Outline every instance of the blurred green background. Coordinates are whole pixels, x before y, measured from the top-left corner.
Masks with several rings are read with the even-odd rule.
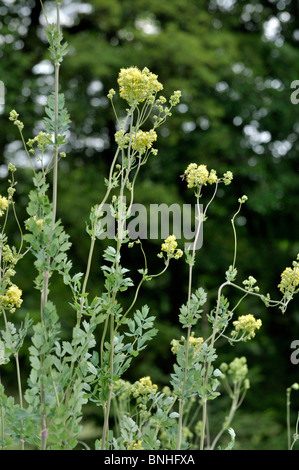
[[[61,9],[61,22],[70,50],[61,67],[61,90],[65,95],[72,122],[66,150],[68,157],[60,163],[58,213],[73,244],[70,254],[76,271],[84,272],[89,245],[85,228],[91,206],[98,202],[104,190],[103,179],[107,173],[114,149],[115,120],[106,95],[111,87],[117,88],[117,76],[121,67],[147,67],[159,76],[166,97],[179,88],[183,98],[170,119],[159,131],[158,153],[142,171],[136,190],[136,202],[147,205],[153,203],[193,203],[191,196],[180,176],[190,162],[203,163],[221,174],[229,169],[235,174],[231,186],[221,188],[211,208],[204,230],[203,244],[195,270],[194,287],[203,286],[209,293],[208,309],[214,307],[217,290],[233,257],[233,237],[230,220],[238,205],[237,199],[245,193],[249,199],[236,221],[239,244],[237,261],[239,282],[253,274],[264,293],[279,297],[277,286],[282,270],[291,263],[299,251],[299,193],[298,188],[299,106],[291,103],[291,82],[299,79],[299,2],[289,0],[250,1],[240,0],[171,0],[105,0],[77,1],[64,0]],[[40,1],[2,0],[0,8],[0,79],[6,85],[5,106],[0,107],[0,188],[3,195],[7,187],[7,165],[11,160],[18,168],[17,201],[20,221],[27,219],[25,209],[32,183],[17,130],[8,119],[10,109],[16,109],[25,125],[25,140],[42,130],[43,107],[47,96],[53,89],[53,71],[49,60]],[[237,437],[237,449],[281,449],[286,447],[285,390],[295,381],[299,381],[299,367],[290,362],[291,342],[299,338],[299,299],[295,298],[284,316],[279,310],[268,309],[254,297],[240,307],[238,314],[252,313],[262,319],[263,326],[254,340],[234,347],[220,346],[219,362],[243,355],[247,356],[252,386],[233,424]],[[166,275],[145,285],[140,294],[139,305],[147,303],[157,318],[156,325],[160,331],[143,355],[135,360],[127,376],[130,381],[149,374],[160,386],[167,384],[172,367],[171,339],[180,337],[178,311],[187,294],[187,265],[181,260],[172,263]],[[32,284],[35,274],[29,254],[19,265],[16,282],[24,292],[23,308],[13,317],[18,324],[27,310],[38,320],[39,297]],[[59,279],[52,279],[51,298],[59,308],[64,336],[68,335],[75,320],[67,292]],[[102,290],[101,256],[105,241],[97,244],[89,290],[94,296]],[[144,244],[152,272],[159,272],[161,262],[156,256],[162,240],[147,240]],[[124,263],[132,272],[133,279],[137,281],[136,268],[142,267],[142,255],[137,249],[124,251]],[[213,403],[211,423],[218,427],[225,413],[224,402],[220,398]],[[14,393],[14,366],[6,366],[1,378]],[[29,362],[26,345],[21,358],[24,383]],[[294,428],[299,402],[295,392],[292,396],[292,423]],[[44,1],[50,20],[55,21],[55,2]],[[11,243],[19,243],[17,229],[11,220],[9,232]],[[125,109],[125,101],[117,99],[115,105],[121,116]],[[204,319],[195,335],[204,335],[208,323]],[[232,306],[238,298],[234,292],[228,291]],[[130,302],[131,291],[124,295],[123,303]],[[89,418],[93,421],[93,409],[86,409]]]

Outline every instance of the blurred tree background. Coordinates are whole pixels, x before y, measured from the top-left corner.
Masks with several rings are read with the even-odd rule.
[[[289,0],[171,0],[101,0],[79,1],[63,0],[61,10],[61,22],[70,50],[61,67],[61,90],[65,95],[72,122],[65,158],[60,164],[58,213],[73,243],[71,254],[75,270],[84,272],[89,244],[86,228],[90,207],[97,203],[104,191],[103,182],[114,151],[115,120],[106,95],[111,87],[117,88],[117,76],[121,67],[147,67],[159,76],[166,98],[176,89],[182,90],[182,100],[169,121],[159,130],[158,153],[142,171],[136,190],[136,203],[151,204],[193,203],[191,196],[180,176],[190,162],[203,163],[217,170],[218,175],[230,169],[235,176],[232,185],[219,190],[204,228],[203,244],[195,270],[194,287],[203,286],[209,293],[209,309],[214,306],[217,289],[233,257],[233,237],[230,220],[238,205],[237,199],[245,193],[249,199],[236,221],[239,241],[237,262],[239,281],[253,274],[264,293],[279,297],[277,286],[282,270],[291,263],[299,251],[299,212],[298,169],[299,127],[298,106],[291,103],[291,81],[299,79],[299,2]],[[6,101],[0,113],[0,179],[1,195],[7,190],[7,165],[11,160],[18,168],[17,197],[20,221],[26,219],[27,194],[31,187],[31,176],[17,130],[8,119],[10,109],[16,109],[25,125],[24,133],[26,140],[42,130],[43,107],[53,87],[53,73],[49,59],[40,2],[36,0],[2,0],[0,8],[0,79],[5,83]],[[219,349],[219,362],[245,354],[250,369],[251,387],[233,425],[238,438],[237,449],[273,449],[286,447],[285,408],[285,389],[299,379],[298,367],[290,362],[290,343],[299,337],[299,303],[296,297],[284,316],[279,310],[271,310],[255,299],[251,299],[239,308],[239,314],[252,313],[262,319],[263,328],[252,342]],[[141,292],[139,304],[147,303],[157,318],[158,335],[140,358],[136,359],[127,377],[131,381],[148,374],[161,386],[167,384],[172,368],[171,339],[179,337],[178,311],[187,294],[187,266],[182,260],[173,263],[165,276],[145,285]],[[14,317],[18,323],[27,310],[38,316],[38,295],[32,295],[32,281],[35,275],[30,254],[20,263],[16,281],[23,290],[23,307]],[[69,305],[68,293],[57,279],[52,280],[51,295],[59,310],[66,336],[75,320]],[[102,290],[101,253],[108,241],[98,242],[89,289],[94,294]],[[162,240],[146,240],[144,246],[148,254],[151,272],[158,272],[160,265],[157,256]],[[138,249],[124,252],[125,265],[133,271],[143,266]],[[210,420],[218,426],[227,411],[216,400]],[[55,2],[45,1],[44,5],[50,20],[55,21]],[[18,244],[18,233],[12,222],[9,228],[11,240]],[[299,402],[294,393],[292,419],[294,424]],[[13,387],[9,366],[1,378]],[[118,98],[115,105],[121,116],[126,103]],[[24,381],[28,364],[24,347],[22,360]],[[232,305],[238,299],[234,292],[226,291]],[[207,326],[205,320],[195,334],[203,335]],[[129,302],[129,291],[123,301]]]

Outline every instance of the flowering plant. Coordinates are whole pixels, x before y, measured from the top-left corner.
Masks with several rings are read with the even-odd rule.
[[[146,68],[141,70],[134,66],[121,69],[118,77],[119,95],[126,103],[126,118],[120,119],[114,103],[115,89],[109,89],[108,96],[115,114],[117,129],[114,136],[116,148],[105,183],[106,191],[102,200],[91,209],[87,231],[90,241],[85,273],[75,273],[69,254],[71,243],[61,221],[57,219],[57,188],[59,161],[67,156],[64,151],[70,120],[63,94],[59,92],[59,69],[67,50],[60,28],[59,6],[57,2],[57,25],[46,24],[50,55],[55,71],[55,87],[45,106],[44,130],[26,142],[23,135],[24,125],[15,109],[11,111],[9,118],[19,131],[33,175],[33,187],[29,194],[28,217],[24,222],[25,236],[18,218],[14,201],[16,168],[9,163],[10,178],[7,196],[0,196],[0,216],[4,219],[0,241],[0,311],[3,321],[0,337],[0,366],[4,367],[14,356],[19,396],[18,403],[6,395],[4,384],[0,383],[0,446],[3,450],[15,444],[22,448],[61,450],[79,448],[84,404],[94,403],[102,410],[103,422],[101,437],[95,443],[95,449],[157,450],[161,449],[214,448],[226,429],[231,437],[230,449],[233,445],[236,433],[230,428],[235,412],[242,402],[249,387],[246,357],[236,358],[229,364],[222,363],[217,366],[218,354],[215,344],[222,338],[232,344],[253,339],[263,323],[250,313],[234,319],[234,313],[249,294],[261,299],[267,307],[279,307],[284,313],[288,304],[299,289],[299,258],[282,273],[279,289],[283,295],[281,300],[272,300],[269,295],[261,294],[254,278],[250,277],[237,284],[237,238],[234,219],[247,199],[245,195],[238,199],[239,207],[232,219],[234,242],[233,260],[218,291],[214,307],[210,310],[206,307],[208,295],[202,287],[194,286],[193,272],[196,261],[197,241],[209,207],[215,197],[220,184],[229,185],[234,177],[230,169],[221,176],[204,164],[190,163],[183,174],[188,187],[194,192],[198,223],[193,244],[182,250],[175,235],[171,234],[165,239],[157,256],[162,260],[161,272],[151,274],[145,251],[140,240],[131,241],[124,223],[131,217],[136,183],[141,168],[158,154],[154,145],[158,138],[157,130],[172,114],[173,109],[180,102],[181,92],[176,89],[169,99],[159,94],[163,89],[158,77]],[[182,259],[188,264],[187,299],[177,316],[185,335],[171,341],[174,364],[169,384],[160,391],[148,375],[132,384],[123,378],[135,357],[139,355],[158,332],[147,304],[139,309],[135,307],[142,285],[165,273],[171,263]],[[12,281],[19,260],[31,253],[36,271],[35,285],[40,297],[40,317],[37,322],[29,314],[18,328],[9,318],[22,304],[22,289]],[[87,290],[96,243],[105,231],[103,208],[107,202],[117,225],[117,235],[103,253],[102,273],[105,280],[103,292],[91,299]],[[51,277],[58,274],[70,290],[75,314],[68,341],[61,333],[62,326],[51,290]],[[211,439],[207,430],[208,404],[220,395],[220,385],[227,391],[232,403],[228,417],[219,432]],[[142,251],[144,262],[139,283],[135,286],[123,263],[122,254],[125,245]],[[24,393],[18,354],[31,328],[29,352],[30,372]],[[4,232],[11,207],[20,235],[19,249],[10,245]],[[232,307],[222,291],[228,287],[236,289],[242,294],[240,300]],[[210,327],[208,337],[201,336],[201,320],[205,314]],[[200,204],[203,193],[213,187],[211,199],[201,211]],[[131,302],[125,309],[122,295],[125,291]],[[53,183],[50,191],[49,173],[53,171]],[[52,154],[47,162],[45,152]],[[123,201],[126,194],[130,203]]]

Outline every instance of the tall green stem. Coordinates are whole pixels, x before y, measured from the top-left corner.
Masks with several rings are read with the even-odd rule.
[[[290,397],[292,388],[290,386],[286,391],[286,412],[287,430],[287,434],[288,450],[290,450],[291,444],[291,436],[290,417],[290,403],[291,405]]]
[[[120,148],[118,147],[111,165],[109,175],[108,183],[106,192],[102,201],[97,208],[95,214],[95,218],[92,229],[91,241],[89,251],[87,265],[82,287],[82,295],[81,300],[80,311],[77,312],[77,326],[79,326],[81,321],[83,308],[84,304],[84,295],[85,295],[91,267],[95,245],[96,237],[96,232],[97,226],[103,207],[107,200],[112,190],[112,179],[115,166],[117,159],[119,154]]]
[[[77,312],[77,327],[79,327],[81,322],[83,311],[84,306],[84,302],[88,280],[89,278],[94,251],[96,239],[96,233],[98,222],[101,216],[102,209],[108,198],[113,188],[112,182],[114,170],[120,150],[120,148],[118,147],[111,164],[106,192],[103,199],[96,209],[95,213],[95,217],[92,228],[91,240],[90,244],[87,264],[84,278],[82,287],[81,296],[80,308]],[[75,363],[72,361],[69,382],[69,384],[64,395],[64,397],[68,396],[71,386],[73,379]],[[106,320],[104,329],[105,335],[108,325],[108,319]],[[103,348],[103,343],[105,336],[103,333],[102,337],[101,348],[101,352]],[[76,347],[75,350],[76,353]]]
[[[295,433],[293,437],[293,441],[291,445],[289,450],[293,450],[293,448],[295,444],[298,440],[298,436],[299,422],[299,414],[298,412],[297,419],[295,429]]]
[[[48,433],[47,424],[46,401],[45,382],[44,384],[45,378],[44,364],[45,358],[43,354],[40,359],[41,365],[41,388],[40,392],[41,398],[41,410],[42,408],[41,415],[41,450],[46,450]],[[43,286],[41,294],[41,322],[44,326],[44,310],[47,302],[48,296],[48,272],[45,270],[43,274]],[[47,338],[44,339],[47,340]]]
[[[238,408],[238,404],[240,393],[240,384],[238,384],[238,385],[234,387],[234,392],[232,400],[232,402],[229,414],[225,421],[225,424],[216,436],[211,445],[208,450],[214,450],[215,447],[217,443],[223,434],[229,427],[234,417],[235,413]]]
[[[114,362],[114,317],[111,313],[110,320],[110,362],[109,366],[110,370],[110,380],[109,389],[106,407],[104,411],[105,411],[104,423],[102,441],[102,450],[106,449],[108,435],[109,429],[109,421],[111,404],[113,389]]]
[[[188,364],[189,354],[190,342],[191,328],[191,324],[188,328],[187,338],[186,343],[186,354],[185,352],[186,358],[185,363],[184,376],[182,390],[182,397],[179,401],[179,413],[178,430],[176,448],[178,450],[182,449],[181,448],[182,437],[183,421],[183,417],[185,401],[184,395],[185,395],[186,384],[187,376]]]
[[[79,326],[81,321],[84,304],[84,298],[90,273],[91,265],[95,246],[97,225],[100,218],[103,207],[107,200],[113,188],[112,181],[115,167],[120,151],[120,146],[117,149],[110,167],[108,182],[106,192],[102,201],[98,206],[95,212],[95,218],[92,229],[91,241],[89,251],[87,265],[82,287],[80,309],[77,313],[77,326]],[[133,113],[135,109],[131,108],[128,113],[124,127],[131,117],[131,127],[132,129]]]
[[[234,254],[232,267],[233,269],[235,268],[237,252],[237,236],[235,226],[235,219],[236,217],[239,213],[241,209],[242,204],[240,203],[238,210],[234,215],[231,220],[232,228],[233,228],[234,242]]]
[[[2,443],[1,450],[5,450],[5,443],[4,445],[5,439],[5,425],[4,408],[2,404],[1,405],[1,439]],[[0,387],[1,385],[1,375],[0,377]]]
[[[15,357],[17,373],[18,390],[19,394],[20,408],[23,409],[23,398],[21,380],[20,370],[19,363],[19,359],[17,351],[14,355]],[[20,441],[22,450],[24,450],[24,440],[22,436],[21,435]],[[23,430],[23,421],[21,421],[21,427]]]
[[[54,65],[55,66],[54,89],[55,110],[54,123],[55,121],[54,130],[54,157],[53,178],[52,201],[53,213],[52,226],[54,230],[55,220],[56,222],[57,202],[58,170],[58,153],[59,149],[58,140],[59,103],[59,69],[60,65],[57,60]],[[46,400],[45,379],[44,362],[45,358],[43,354],[41,357],[41,404],[42,408],[41,421],[41,450],[46,450],[47,446],[47,438],[48,434],[47,423]],[[49,277],[49,273],[47,268],[45,268],[43,274],[43,286],[41,294],[41,322],[44,326],[44,312],[48,299]],[[56,22],[57,30],[60,31],[60,17],[59,13],[60,3],[57,1],[57,18]],[[58,398],[55,384],[52,377],[54,392],[55,390],[56,400]],[[47,263],[48,267],[50,264],[50,260],[48,256]],[[47,337],[45,337],[45,341],[47,341]]]
[[[128,164],[125,176],[122,175],[121,185],[119,194],[120,210],[118,222],[117,241],[115,268],[115,285],[111,301],[111,306],[113,307],[118,291],[117,284],[117,280],[119,272],[119,265],[120,253],[123,237],[124,224],[126,219],[126,214],[124,214],[123,207],[124,190],[129,179],[131,168],[131,146],[133,123],[134,107],[131,110],[130,135],[130,139],[127,156],[128,158]],[[109,364],[110,372],[110,380],[108,396],[104,415],[104,423],[102,441],[102,450],[106,449],[106,447],[109,429],[109,422],[111,402],[113,391],[114,361],[114,342],[115,328],[113,311],[110,314],[110,366]],[[130,208],[134,199],[131,198]],[[124,161],[122,161],[122,166],[124,169]]]
[[[222,290],[225,286],[230,284],[230,281],[226,281],[219,287],[218,294],[217,304],[214,323],[213,325],[213,329],[211,339],[211,348],[213,348],[215,343],[215,338],[217,331],[217,326],[219,311]],[[200,446],[200,450],[203,450],[204,446],[205,435],[205,431],[207,422],[207,399],[205,396],[203,399],[202,428]],[[204,386],[206,389],[209,375],[210,362],[205,364],[206,368]]]
[[[111,404],[113,389],[114,363],[114,315],[112,311],[110,314],[110,362],[109,366],[110,372],[110,380],[108,396],[106,406],[104,412],[104,423],[102,441],[102,450],[106,449],[108,435],[109,429],[109,421]],[[121,185],[119,198],[121,206],[120,217],[118,223],[118,229],[117,248],[116,252],[115,273],[115,284],[117,284],[117,280],[119,268],[119,255],[121,248],[123,232],[123,226],[125,219],[123,216],[123,209],[122,204],[125,184],[130,172],[130,168],[128,168],[126,176],[123,180]],[[118,290],[116,286],[113,291],[111,302],[111,307],[113,307],[116,297]]]
[[[59,147],[57,142],[58,138],[58,131],[59,109],[59,72],[60,64],[57,60],[54,65],[55,67],[55,88],[54,92],[55,100],[55,122],[54,145],[54,155],[53,178],[53,226],[55,223],[57,208],[57,197],[58,175],[58,155]],[[60,33],[60,17],[59,12],[60,4],[61,3],[57,2],[57,29]]]
[[[182,395],[179,401],[179,414],[178,429],[176,447],[177,451],[181,449],[182,437],[183,422],[183,418],[185,399],[186,384],[187,378],[188,367],[189,357],[190,341],[191,331],[192,325],[188,325],[188,329],[186,342],[185,363],[184,374],[182,386]],[[189,265],[189,271],[188,294],[187,304],[188,314],[188,318],[190,313],[190,305],[192,290],[192,284],[193,268],[195,260],[195,252],[198,239],[201,227],[201,219],[200,208],[199,204],[200,192],[200,187],[197,196],[197,206],[198,220],[199,222],[197,227],[194,241],[193,245],[192,256],[192,260]]]

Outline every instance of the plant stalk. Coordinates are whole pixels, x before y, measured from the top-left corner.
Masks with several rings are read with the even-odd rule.
[[[14,355],[15,357],[17,373],[18,390],[19,394],[20,407],[23,411],[23,399],[22,388],[20,370],[18,353],[16,352]],[[21,445],[21,449],[24,450],[24,440],[22,436],[21,435],[20,441]],[[23,421],[21,421],[21,427],[23,430]]]
[[[176,447],[177,451],[181,449],[182,438],[183,420],[183,416],[185,400],[185,393],[187,377],[188,366],[189,358],[190,341],[191,331],[192,325],[189,325],[188,328],[186,344],[186,354],[184,374],[183,382],[182,387],[182,397],[179,402],[179,414],[178,429]],[[199,221],[196,232],[193,246],[192,255],[192,262],[190,262],[189,267],[188,297],[187,302],[188,315],[189,317],[190,309],[190,305],[192,290],[192,280],[193,270],[195,259],[195,254],[196,246],[200,231],[201,228],[199,199],[200,197],[200,187],[197,196],[197,208]]]
[[[219,310],[221,295],[222,289],[227,285],[231,284],[230,281],[226,281],[219,287],[218,294],[217,305],[215,317],[212,334],[211,339],[211,348],[215,347],[214,346],[216,333],[217,331],[217,325]],[[200,445],[200,450],[204,450],[205,431],[207,420],[207,399],[206,396],[203,400],[203,404],[202,425],[202,429]],[[210,364],[209,362],[206,366],[205,381],[204,385],[206,389],[209,373]]]

